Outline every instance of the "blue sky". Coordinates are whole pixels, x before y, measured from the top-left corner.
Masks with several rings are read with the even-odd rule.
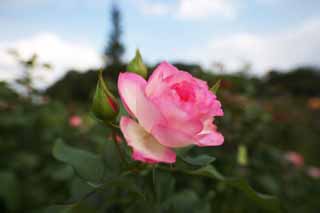
[[[316,0],[186,0],[118,0],[122,13],[124,31],[123,40],[127,48],[125,58],[128,59],[133,56],[135,48],[140,48],[145,60],[150,63],[155,63],[161,60],[198,62],[207,67],[211,66],[217,62],[223,63],[228,70],[235,70],[247,63],[253,64],[251,72],[260,74],[269,69],[275,67],[287,69],[294,66],[303,64],[320,65],[320,15],[319,11],[320,1]],[[50,81],[59,77],[63,74],[65,69],[72,67],[83,69],[93,66],[98,66],[101,62],[100,56],[105,46],[110,27],[109,11],[111,4],[111,0],[2,0],[0,4],[0,24],[1,28],[0,42],[0,79],[10,77],[6,69],[14,69],[13,62],[5,52],[6,48],[16,48],[26,57],[33,52],[38,52],[42,60],[52,62],[56,68],[55,73]]]

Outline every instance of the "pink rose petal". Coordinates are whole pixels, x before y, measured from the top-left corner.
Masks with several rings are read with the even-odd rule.
[[[211,119],[209,119],[205,121],[205,125],[203,130],[196,136],[197,142],[196,144],[199,146],[218,146],[223,144],[224,140],[224,138],[222,134],[218,132],[216,126],[213,124]]]
[[[118,86],[120,95],[123,102],[126,107],[130,113],[138,119],[140,125],[144,127],[146,131],[150,131],[152,127],[153,127],[155,123],[166,123],[165,119],[161,113],[151,101],[145,96],[144,91],[146,85],[146,81],[140,76],[136,74],[132,73],[122,73],[119,75]]]
[[[179,70],[170,64],[164,61],[159,65],[157,67],[153,72],[148,81],[148,84],[146,88],[146,94],[149,96],[158,91],[162,91],[161,86],[166,86],[163,84],[161,84],[162,81],[169,76],[179,72]]]
[[[176,156],[174,152],[170,149],[158,143],[154,137],[143,129],[140,125],[131,119],[127,117],[123,116],[120,121],[120,127],[129,146],[133,148],[133,159],[144,162],[149,163],[156,163],[160,162],[169,163],[174,163],[176,160]]]
[[[160,125],[153,127],[151,134],[158,140],[158,142],[165,146],[175,148],[179,148],[191,145],[197,143],[193,140],[192,136],[187,134],[182,131],[180,131],[177,129],[173,129],[169,127]]]

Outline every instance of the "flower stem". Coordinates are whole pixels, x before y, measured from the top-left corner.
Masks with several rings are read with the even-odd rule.
[[[114,128],[112,131],[112,137],[117,150],[119,156],[121,160],[121,161],[125,163],[126,166],[127,164],[127,162],[124,157],[123,152],[122,152],[118,142],[117,141],[117,137],[116,139],[117,135],[117,132]]]
[[[156,213],[160,212],[160,202],[158,194],[157,186],[156,171],[156,166],[158,165],[153,165],[152,170],[152,190],[154,195],[155,203],[155,211]]]

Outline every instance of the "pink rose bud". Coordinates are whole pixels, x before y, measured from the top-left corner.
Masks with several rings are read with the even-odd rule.
[[[316,167],[309,167],[307,170],[307,174],[311,177],[316,179],[320,178],[320,168]]]
[[[129,72],[119,74],[118,85],[119,92],[123,103],[131,118],[123,116],[120,121],[120,128],[128,144],[133,150],[133,159],[148,163],[156,163],[160,162],[169,163],[174,163],[176,160],[176,155],[172,148],[180,148],[192,145],[201,146],[218,146],[223,144],[224,138],[217,130],[216,126],[213,122],[215,116],[222,116],[223,112],[221,106],[214,93],[210,91],[206,82],[196,78],[187,72],[181,71],[167,62],[162,62],[154,71],[147,81],[139,75]]]
[[[115,138],[117,143],[121,143],[122,142],[122,138],[117,134]]]
[[[304,164],[304,159],[302,155],[298,153],[293,151],[290,151],[285,154],[285,158],[293,165],[296,167],[302,167]]]
[[[140,53],[138,49],[137,48],[135,57],[128,65],[127,70],[130,72],[136,73],[144,78],[148,77],[147,76],[147,68],[144,64],[142,60],[141,54]]]
[[[75,127],[75,128],[80,126],[82,124],[82,120],[81,117],[80,117],[76,115],[72,115],[74,116],[70,116],[69,119],[69,124],[71,127]]]
[[[116,117],[119,111],[119,107],[116,99],[109,90],[103,79],[102,72],[101,70],[99,73],[99,77],[96,90],[94,96],[92,106],[92,111],[96,118],[102,121],[107,122],[113,121]]]
[[[122,141],[121,135],[120,137],[117,133],[115,136],[115,140],[117,143],[121,143]],[[112,135],[108,135],[107,138],[109,140],[113,140],[113,136]]]

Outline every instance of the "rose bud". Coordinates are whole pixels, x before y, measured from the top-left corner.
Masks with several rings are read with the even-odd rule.
[[[98,81],[95,93],[93,99],[92,107],[91,109],[96,118],[104,122],[109,122],[114,120],[118,114],[119,111],[119,107],[116,99],[109,90],[103,79],[102,72],[101,70],[99,73]]]
[[[142,60],[141,54],[140,53],[138,49],[136,50],[136,54],[133,60],[129,63],[127,67],[127,71],[135,73],[145,78],[147,77],[147,68],[144,64]]]

